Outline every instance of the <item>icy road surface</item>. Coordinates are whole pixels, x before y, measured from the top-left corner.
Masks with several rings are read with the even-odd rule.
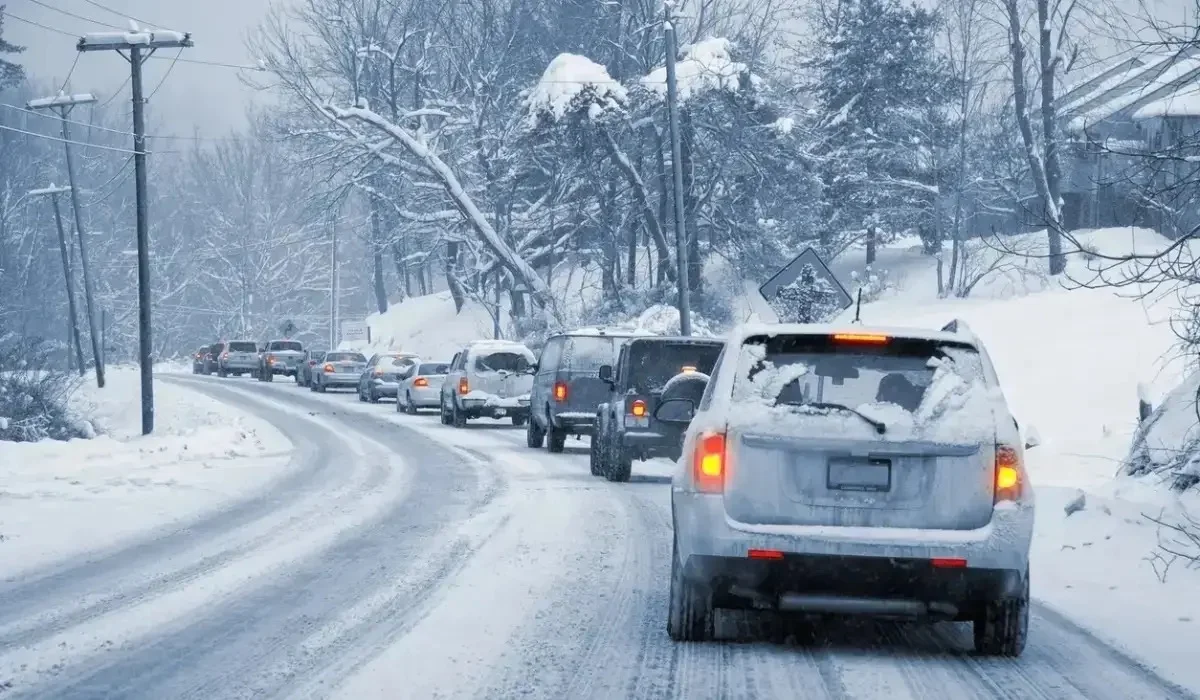
[[[483,420],[461,431],[439,425],[436,416],[397,416],[391,404],[363,405],[351,394],[317,395],[289,384],[179,377],[174,380],[273,422],[297,447],[288,475],[257,496],[182,529],[164,532],[140,544],[0,583],[0,698],[17,698],[432,698],[786,698],[968,700],[973,698],[1127,700],[1191,697],[1049,611],[1035,608],[1027,651],[1018,661],[974,657],[968,625],[910,625],[846,622],[789,630],[781,641],[763,641],[767,626],[747,615],[725,615],[719,629],[730,641],[706,644],[673,644],[665,631],[671,529],[666,473],[660,465],[637,465],[632,483],[615,485],[587,474],[586,442],[570,442],[566,456],[527,449],[522,430]]]

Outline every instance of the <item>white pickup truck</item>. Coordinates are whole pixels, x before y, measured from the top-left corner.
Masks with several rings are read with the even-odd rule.
[[[258,377],[260,381],[272,381],[275,375],[295,376],[304,360],[304,348],[300,342],[292,340],[274,340],[268,342],[265,349],[259,356],[259,362]]]

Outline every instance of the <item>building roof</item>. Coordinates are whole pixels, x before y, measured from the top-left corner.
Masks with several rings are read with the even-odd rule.
[[[1189,100],[1184,93],[1196,93],[1197,89],[1194,84],[1200,76],[1200,50],[1190,49],[1184,51],[1155,53],[1121,60],[1098,74],[1076,85],[1059,99],[1059,114],[1067,123],[1066,130],[1077,132],[1121,114],[1133,119],[1142,119],[1170,114],[1174,117],[1176,110],[1195,110],[1200,114],[1200,100]]]

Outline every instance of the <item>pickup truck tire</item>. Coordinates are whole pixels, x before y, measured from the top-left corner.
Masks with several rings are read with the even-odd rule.
[[[605,477],[611,482],[629,482],[632,472],[632,455],[625,449],[619,445],[614,445],[609,452],[609,459],[606,461],[604,473]]]
[[[991,656],[1016,657],[1021,655],[1026,645],[1029,617],[1029,578],[1027,572],[1022,592],[1018,597],[986,602],[978,613],[973,623],[975,649],[978,653]]]
[[[456,428],[465,428],[467,421],[466,414],[458,408],[457,404],[452,404],[451,409],[451,419],[452,425]]]
[[[567,434],[566,430],[555,428],[551,426],[547,434],[548,437],[547,444],[548,451],[555,454],[564,452]]]
[[[699,585],[685,579],[673,542],[672,555],[672,564],[669,594],[668,622],[667,627],[670,638],[675,641],[711,641],[715,635],[715,616],[710,593]]]
[[[531,416],[530,422],[526,425],[526,439],[527,447],[534,449],[539,449],[543,446],[545,438],[545,432],[539,425],[536,419]]]
[[[444,396],[440,403],[439,410],[441,425],[451,425],[452,423],[451,416],[446,407],[445,403]]]

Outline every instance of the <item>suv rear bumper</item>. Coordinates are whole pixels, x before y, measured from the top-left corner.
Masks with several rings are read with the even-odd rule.
[[[677,546],[681,562],[686,566],[692,557],[721,557],[745,559],[749,549],[774,550],[789,555],[864,557],[929,561],[935,559],[966,559],[966,569],[1003,570],[1024,573],[1027,569],[1034,522],[1034,510],[1031,503],[995,509],[990,523],[975,530],[930,530],[891,528],[753,525],[735,522],[725,515],[722,496],[672,490],[672,507]]]
[[[678,459],[681,448],[679,435],[665,435],[661,433],[652,431],[632,432],[622,432],[620,439],[622,446],[628,449],[635,458],[648,459],[663,457]]]
[[[596,414],[577,411],[552,411],[551,416],[552,425],[557,429],[576,434],[590,434],[594,431],[596,420]]]

